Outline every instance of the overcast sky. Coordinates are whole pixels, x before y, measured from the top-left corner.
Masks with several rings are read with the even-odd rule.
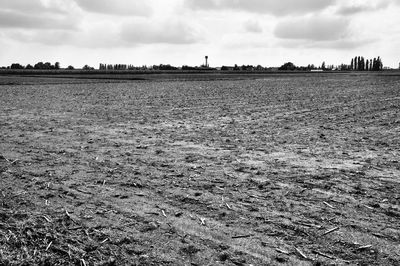
[[[328,64],[350,63],[351,58],[358,55],[370,58],[381,56],[385,66],[398,67],[400,60],[400,0],[0,0],[0,66],[18,62],[25,65],[29,63],[33,64],[39,61],[60,62],[62,68],[71,65],[79,68],[86,64],[97,67],[99,63],[121,63],[138,65],[169,64],[178,66],[185,65],[201,65],[204,61],[204,56],[208,55],[211,66],[250,64],[268,66],[279,66],[286,62],[290,61],[298,65],[314,64],[319,65],[324,61]]]

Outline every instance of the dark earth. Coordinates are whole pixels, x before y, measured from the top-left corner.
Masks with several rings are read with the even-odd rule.
[[[400,265],[400,75],[347,74],[300,74],[217,80],[197,79],[122,80],[0,76],[0,265]]]

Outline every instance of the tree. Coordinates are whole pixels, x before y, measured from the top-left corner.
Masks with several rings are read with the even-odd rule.
[[[53,69],[54,67],[50,62],[46,62],[45,64],[44,62],[44,68],[47,69]]]
[[[353,69],[353,66],[351,65],[342,64],[337,68],[342,71],[351,70]]]
[[[380,57],[378,55],[378,58],[377,58],[373,67],[374,72],[375,71],[379,71],[383,69],[383,65]]]
[[[288,70],[292,71],[296,69],[296,67],[292,62],[288,62],[282,65],[282,66],[277,69],[279,70]]]
[[[95,68],[88,66],[90,65],[86,65],[81,69],[86,70],[92,70]]]
[[[43,62],[39,62],[34,65],[34,69],[44,69],[44,66]]]
[[[383,69],[383,64],[381,59],[378,55],[378,58],[374,58],[372,64],[372,68],[371,66],[370,70],[375,71],[379,71]]]
[[[74,67],[71,65],[70,65],[66,68],[69,70],[74,70]]]
[[[381,59],[378,55],[379,69],[379,70],[383,70],[383,64]]]
[[[323,69],[321,70],[325,70],[326,69],[325,62],[322,62],[321,68]]]
[[[365,70],[365,62],[364,57],[361,57],[361,62],[360,60],[361,67],[360,65],[360,70],[363,71]]]
[[[58,62],[56,62],[54,66],[55,69],[60,69],[60,63]]]
[[[24,68],[29,69],[33,69],[34,67],[30,64],[29,64]]]
[[[39,62],[34,65],[34,69],[55,69],[55,66],[53,65],[49,62],[43,63],[44,62]]]
[[[352,71],[354,68],[354,59],[352,58],[350,67]]]
[[[17,63],[13,63],[10,67],[12,69],[24,69],[24,68],[21,64]]]

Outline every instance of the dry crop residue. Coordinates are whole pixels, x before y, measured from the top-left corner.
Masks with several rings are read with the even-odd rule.
[[[387,76],[306,75],[276,77],[254,80],[192,81],[163,81],[116,83],[1,85],[0,90],[0,189],[0,264],[92,265],[328,265],[400,265],[400,78]]]

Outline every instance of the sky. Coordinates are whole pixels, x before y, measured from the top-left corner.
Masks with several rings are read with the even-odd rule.
[[[400,58],[400,0],[0,0],[0,66],[6,66],[12,63],[33,64],[40,62],[60,62],[61,67],[73,66],[79,69],[87,64],[97,68],[99,63],[145,65],[162,64],[199,66],[204,63],[204,57],[208,55],[210,66],[233,65],[258,65],[274,67],[290,61],[296,65],[321,64],[324,60],[327,65],[345,63],[349,65],[352,57],[363,56],[367,59],[381,56],[384,66],[399,68]]]

